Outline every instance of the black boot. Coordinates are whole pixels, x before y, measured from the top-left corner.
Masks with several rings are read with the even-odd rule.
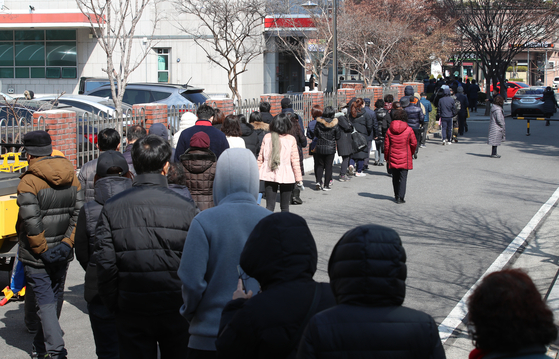
[[[304,203],[303,202],[300,198],[300,189],[296,188],[294,188],[291,195],[291,204],[295,205],[299,205]]]

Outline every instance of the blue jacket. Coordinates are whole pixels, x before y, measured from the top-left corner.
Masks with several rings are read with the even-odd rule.
[[[419,129],[421,124],[422,125],[424,121],[424,117],[421,109],[419,105],[411,104],[403,109],[408,113],[408,125],[413,129]]]
[[[429,115],[431,111],[432,113],[432,106],[430,101],[425,98],[421,98],[420,101],[423,105],[426,112],[425,114],[424,121],[426,123],[430,122],[429,121]]]
[[[224,151],[217,163],[213,194],[215,207],[207,209],[197,215],[192,222],[186,239],[178,273],[183,285],[182,290],[184,303],[180,310],[181,314],[190,322],[190,334],[189,347],[194,349],[216,351],[215,342],[217,338],[222,310],[229,301],[237,287],[240,256],[249,235],[260,220],[273,213],[256,203],[259,190],[259,175],[257,162],[251,150],[234,148]]]
[[[229,144],[224,133],[217,129],[211,126],[205,126],[197,124],[205,120],[197,120],[196,125],[182,131],[177,144],[174,156],[174,161],[181,164],[180,157],[190,146],[190,138],[196,133],[201,131],[206,133],[210,139],[210,149],[218,159],[222,152],[229,148]]]

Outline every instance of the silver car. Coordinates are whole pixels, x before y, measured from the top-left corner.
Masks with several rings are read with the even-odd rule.
[[[203,89],[187,85],[178,85],[159,83],[131,83],[126,86],[126,90],[123,97],[123,102],[132,105],[144,103],[160,103],[167,104],[168,107],[175,106],[196,106],[207,101],[209,98],[203,91]],[[102,97],[111,97],[110,83],[97,88],[84,94],[88,95]]]
[[[544,107],[543,94],[546,87],[531,87],[527,88],[522,88],[518,90],[512,99],[511,104],[511,114],[513,117],[520,116],[526,116],[535,117],[544,115]]]
[[[52,103],[56,100],[62,104],[75,107],[89,113],[93,113],[105,117],[113,117],[115,113],[115,106],[113,101],[109,99],[92,96],[80,95],[65,94],[59,97],[54,95],[46,96],[42,96],[36,99],[40,101],[47,101]],[[123,102],[122,107],[123,113],[132,108],[133,107],[124,103]]]

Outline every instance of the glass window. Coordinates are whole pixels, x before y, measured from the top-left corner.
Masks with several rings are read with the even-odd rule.
[[[129,104],[148,103],[154,102],[150,92],[149,90],[142,90],[126,89],[122,101]]]
[[[103,90],[96,91],[89,94],[90,95],[100,97],[107,97],[112,96],[111,93],[111,89],[101,89]]]
[[[25,67],[21,68],[16,68],[15,73],[15,77],[18,78],[29,78],[29,69],[28,67]]]
[[[46,30],[46,40],[76,40],[76,31],[74,30]]]
[[[172,94],[168,92],[154,91],[152,91],[152,95],[155,101],[158,101],[163,100],[167,98]]]
[[[2,30],[4,31],[0,31],[0,40],[13,40],[13,31],[8,31]]]
[[[169,76],[168,72],[158,72],[158,82],[162,82],[167,83],[169,82]]]
[[[15,66],[45,66],[44,43],[40,42],[15,42]]]
[[[76,42],[46,42],[46,66],[76,66],[77,64],[76,57],[77,59],[76,46]]]
[[[168,83],[169,81],[169,49],[166,49],[161,48],[157,49],[154,49],[157,51],[158,57],[158,82],[163,82]]]
[[[62,70],[62,78],[77,78],[77,69],[73,67],[67,68],[69,67],[63,67]]]
[[[14,68],[0,68],[0,78],[14,78]]]
[[[45,78],[46,72],[44,67],[39,67],[41,68],[31,68],[31,78]]]
[[[183,92],[181,95],[187,99],[191,102],[197,104],[201,104],[206,102],[209,98],[206,94],[202,92],[198,92],[192,93]]]
[[[58,67],[49,67],[47,68],[46,69],[46,78],[60,78],[61,76],[61,69]]]
[[[44,30],[27,30],[17,31],[16,29],[15,34],[15,39],[16,41],[27,40],[44,40]]]
[[[11,42],[4,42],[0,43],[0,66],[13,66],[13,43]]]

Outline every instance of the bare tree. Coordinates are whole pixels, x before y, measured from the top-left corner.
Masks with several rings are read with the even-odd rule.
[[[559,18],[558,1],[525,0],[521,1],[515,0],[441,0],[445,8],[445,20],[449,18],[456,22],[456,31],[464,40],[464,46],[475,51],[480,60],[483,73],[486,80],[486,92],[489,92],[490,81],[504,83],[507,69],[514,57],[523,50],[526,45],[532,42],[553,41],[553,34],[556,30],[557,22]],[[506,97],[506,87],[501,85],[501,93]]]
[[[117,116],[122,115],[122,101],[129,75],[143,62],[154,44],[153,35],[160,20],[160,14],[158,10],[161,0],[76,0],[79,9],[89,20],[94,35],[107,57],[107,67],[102,69],[107,75],[109,79]],[[151,26],[142,26],[142,35],[146,36],[147,42],[144,47],[139,46],[139,51],[133,52],[135,43],[134,39],[138,25],[145,11],[151,12]],[[146,21],[141,23],[145,25]]]
[[[247,71],[247,67],[249,63],[264,52],[263,39],[263,21],[266,15],[265,8],[266,0],[174,0],[178,13],[194,17],[195,21],[179,21],[178,25],[181,30],[192,36],[195,42],[205,53],[208,60],[227,72],[229,89],[231,90],[233,99],[241,99],[238,85],[239,75]]]

